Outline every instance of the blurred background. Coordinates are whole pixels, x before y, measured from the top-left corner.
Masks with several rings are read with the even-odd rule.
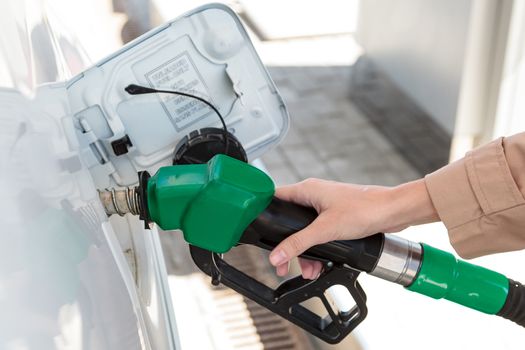
[[[460,157],[467,151],[496,137],[525,130],[525,99],[519,98],[525,86],[524,54],[525,2],[516,0],[310,0],[233,0],[224,2],[237,12],[248,30],[256,48],[287,104],[291,118],[291,127],[284,141],[261,160],[279,186],[314,177],[357,183],[393,185],[419,178]],[[182,348],[200,349],[421,349],[521,349],[525,336],[522,330],[501,319],[486,316],[444,301],[435,301],[403,290],[399,286],[361,276],[361,282],[368,296],[369,316],[353,334],[336,347],[323,344],[230,290],[211,287],[209,281],[193,268],[179,235],[165,232],[163,242]],[[143,33],[205,2],[198,0],[48,0],[49,10],[56,23],[78,39],[90,60],[97,61]],[[524,252],[516,252],[476,259],[475,263],[490,267],[518,280],[525,280]],[[407,229],[402,236],[452,251],[445,229],[440,223]],[[250,251],[231,257],[269,284],[278,282],[262,252]]]

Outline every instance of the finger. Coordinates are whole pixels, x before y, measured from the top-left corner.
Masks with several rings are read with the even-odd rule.
[[[281,242],[270,254],[270,261],[272,265],[277,266],[289,261],[293,258],[296,257],[312,246],[323,243],[329,240],[329,235],[326,231],[326,225],[322,216],[320,216],[308,226],[302,230],[290,236]]]
[[[311,206],[311,198],[310,194],[312,187],[314,187],[317,181],[321,181],[316,179],[310,179],[294,184],[280,187],[276,189],[275,196],[284,201],[289,201],[306,206]]]
[[[312,279],[314,279],[318,278],[321,273],[323,269],[323,265],[322,263],[318,261],[314,261],[313,263],[312,274]]]
[[[288,262],[277,266],[276,269],[276,271],[277,275],[282,277],[286,275],[288,273],[289,269],[289,264]]]
[[[299,261],[300,269],[301,267],[302,277],[305,279],[311,279],[313,267],[313,261],[305,259],[301,259],[300,257]]]
[[[323,264],[319,261],[311,260],[300,258],[299,259],[299,263],[301,267],[302,273],[303,278],[308,279],[316,279],[319,275],[321,272],[323,268]]]

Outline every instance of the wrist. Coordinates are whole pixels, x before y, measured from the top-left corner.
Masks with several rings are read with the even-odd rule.
[[[415,181],[410,182],[391,188],[391,204],[390,217],[395,226],[403,227],[439,221],[439,217],[428,193],[424,179],[420,179]]]

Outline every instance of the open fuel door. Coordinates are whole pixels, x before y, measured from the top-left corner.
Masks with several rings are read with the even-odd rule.
[[[184,91],[198,96],[212,103],[223,115],[228,129],[240,142],[246,151],[248,159],[252,160],[260,156],[283,137],[288,127],[288,114],[279,93],[259,58],[246,32],[238,18],[228,7],[216,3],[198,8],[146,34],[125,46],[119,51],[71,80],[67,85],[67,94],[77,136],[85,149],[84,157],[98,187],[127,186],[137,182],[137,172],[143,170],[154,172],[161,166],[170,164],[176,144],[192,131],[208,127],[220,127],[221,123],[216,114],[207,106],[193,99],[167,94],[155,94],[132,96],[125,91],[126,86],[133,84],[159,89]]]

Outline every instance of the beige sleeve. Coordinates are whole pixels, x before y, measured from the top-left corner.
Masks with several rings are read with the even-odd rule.
[[[425,177],[425,182],[432,201],[440,218],[448,229],[450,241],[459,255],[465,258],[471,258],[494,253],[525,249],[525,132],[510,137],[497,139],[488,144],[471,151],[462,159],[448,165]]]

